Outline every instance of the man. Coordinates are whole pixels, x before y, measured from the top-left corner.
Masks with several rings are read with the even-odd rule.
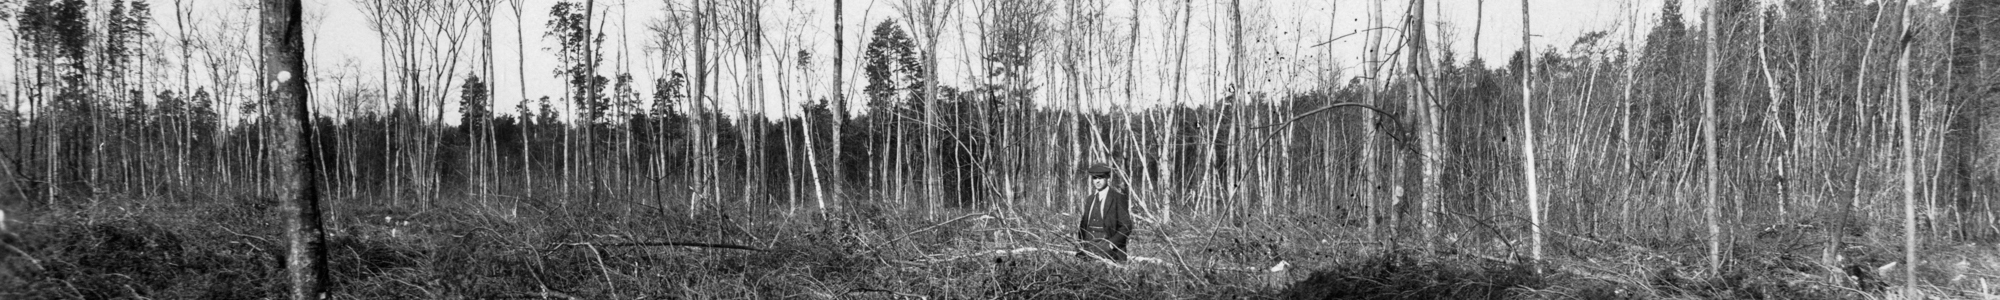
[[[1110,167],[1104,164],[1098,163],[1088,166],[1085,171],[1089,176],[1091,192],[1082,203],[1082,214],[1079,227],[1078,238],[1082,240],[1081,245],[1082,250],[1077,256],[1088,258],[1092,255],[1121,262],[1126,259],[1126,247],[1129,236],[1133,228],[1129,210],[1129,196],[1126,190],[1115,181]]]

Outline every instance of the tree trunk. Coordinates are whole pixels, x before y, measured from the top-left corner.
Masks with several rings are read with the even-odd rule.
[[[840,203],[840,199],[844,196],[847,183],[843,153],[845,142],[843,137],[844,127],[848,119],[845,91],[844,55],[845,51],[844,40],[843,7],[845,2],[841,0],[834,0],[833,27],[834,46],[832,60],[833,69],[831,75],[833,81],[832,88],[833,105],[830,109],[832,119],[831,124],[830,137],[831,159],[830,164],[831,190],[834,203]],[[827,199],[821,198],[817,204],[824,214]]]
[[[1784,96],[1777,82],[1777,75],[1770,66],[1768,51],[1768,18],[1766,13],[1759,11],[1757,34],[1758,42],[1757,46],[1759,66],[1764,76],[1769,102],[1764,113],[1766,117],[1766,124],[1775,135],[1779,143],[1790,144],[1781,118],[1779,109]],[[1789,198],[1787,178],[1788,160],[1789,155],[1778,146],[1772,146],[1770,150],[1778,163],[1774,168],[1778,193],[1777,203],[1778,219],[1779,223],[1788,223],[1789,215],[1788,202]]]
[[[1435,200],[1443,195],[1439,183],[1443,150],[1439,133],[1441,108],[1425,83],[1427,74],[1424,73],[1424,68],[1428,63],[1426,56],[1425,18],[1424,11],[1426,0],[1413,0],[1410,25],[1407,43],[1412,48],[1408,58],[1411,77],[1409,83],[1410,109],[1422,117],[1417,121],[1421,155],[1417,157],[1421,176],[1415,202],[1422,245],[1429,248],[1435,240],[1436,226],[1433,214]]]
[[[1716,84],[1716,76],[1718,60],[1717,39],[1718,5],[1709,5],[1704,25],[1707,37],[1705,41],[1706,49],[1703,112],[1702,123],[1705,169],[1705,214],[1709,238],[1708,244],[1709,266],[1714,270],[1720,270],[1722,250],[1721,246],[1722,234],[1717,204],[1719,179],[1721,175],[1718,171],[1716,150],[1717,132],[1715,108],[1717,99]]]
[[[1229,8],[1231,45],[1230,68],[1232,90],[1231,99],[1228,103],[1233,109],[1228,109],[1228,113],[1233,114],[1231,120],[1238,124],[1244,122],[1242,108],[1247,96],[1246,89],[1245,46],[1243,42],[1243,30],[1241,6],[1241,0],[1231,0]],[[1229,125],[1231,132],[1230,137],[1229,152],[1228,177],[1223,184],[1235,204],[1247,204],[1241,196],[1240,185],[1243,175],[1241,171],[1243,165],[1248,162],[1244,151],[1240,151],[1244,140],[1238,130],[1242,124]],[[1240,212],[1245,208],[1234,206],[1230,206],[1232,212]],[[1241,217],[1232,213],[1231,217]],[[1224,126],[1219,121],[1217,126]]]
[[[278,114],[267,116],[277,127],[268,134],[273,143],[269,145],[272,157],[289,161],[273,164],[279,177],[277,189],[281,204],[280,209],[286,221],[286,237],[289,242],[286,258],[291,299],[320,299],[326,296],[325,280],[329,278],[326,263],[325,238],[320,207],[318,182],[313,178],[319,166],[313,158],[318,150],[308,145],[315,137],[309,125],[308,105],[301,18],[301,5],[299,0],[267,0],[263,2],[261,37],[265,81],[275,85],[265,92],[265,99]]]
[[[532,152],[529,146],[532,142],[530,133],[534,130],[533,121],[526,112],[531,109],[521,109],[522,113],[517,122],[521,137],[522,161],[523,193],[522,197],[515,197],[516,201],[509,211],[509,216],[517,216],[520,203],[520,198],[533,198],[535,193],[534,176],[532,165]],[[517,61],[525,61],[525,56],[522,25],[523,7],[521,0],[509,0],[514,11],[515,19]],[[526,103],[529,98],[526,92],[526,85],[525,64],[517,63],[517,86],[522,107],[532,107]]]
[[[1525,185],[1525,197],[1531,222],[1531,259],[1537,262],[1541,261],[1543,244],[1542,231],[1543,222],[1538,194],[1535,147],[1536,137],[1534,129],[1533,82],[1535,66],[1532,59],[1531,20],[1528,1],[1522,1],[1522,38],[1523,42],[1522,53],[1523,63],[1521,67],[1522,103],[1522,122],[1523,134],[1520,140],[1522,147],[1522,166]]]
[[[942,164],[939,152],[941,141],[938,131],[944,130],[936,126],[940,125],[937,76],[937,44],[942,31],[941,24],[948,16],[950,9],[948,5],[941,9],[937,0],[927,0],[923,23],[925,28],[924,75],[924,119],[927,125],[918,127],[924,134],[922,151],[924,151],[924,198],[929,200],[926,205],[929,216],[936,217],[939,201],[942,197]]]
[[[1628,180],[1634,177],[1634,146],[1632,134],[1632,107],[1635,103],[1632,97],[1635,86],[1636,72],[1643,64],[1639,63],[1640,59],[1628,59],[1625,63],[1625,80],[1619,108],[1619,143],[1621,154],[1618,166],[1619,174]],[[1619,201],[1618,226],[1621,235],[1629,235],[1631,226],[1635,220],[1631,217],[1632,191],[1636,184],[1627,184],[1620,191],[1620,196],[1615,200]],[[1636,26],[1627,26],[1627,33],[1628,44],[1636,44]],[[1635,12],[1631,18],[1637,19]]]
[[[587,0],[585,5],[584,24],[584,34],[589,38],[583,43],[585,71],[585,84],[579,87],[583,90],[577,103],[589,103],[582,108],[587,117],[581,119],[577,122],[583,132],[582,159],[590,178],[587,198],[592,209],[597,209],[602,202],[600,198],[601,190],[604,184],[601,175],[604,171],[596,165],[600,154],[595,130],[604,111],[595,104],[605,100],[599,95],[600,87],[594,83],[598,72],[597,48],[600,40],[599,36],[600,32],[595,25],[595,0]]]
[[[1902,32],[1899,40],[1898,79],[1899,127],[1902,140],[1900,144],[1903,188],[1904,265],[1904,292],[1906,296],[1919,297],[1917,286],[1916,272],[1918,252],[1916,220],[1916,185],[1914,148],[1916,144],[1913,132],[1913,113],[1909,88],[1911,47],[1915,37],[1911,30],[1910,5],[1907,0],[1897,5],[1902,6]]]
[[[701,197],[719,198],[719,183],[720,177],[717,173],[720,163],[713,153],[714,149],[712,132],[708,113],[703,105],[706,101],[707,67],[707,49],[708,13],[698,0],[694,6],[695,16],[695,81],[692,100],[693,113],[697,118],[691,135],[698,137],[694,147],[698,156],[706,159],[708,164],[702,164],[699,168],[706,172],[707,177],[696,176],[710,180],[694,179],[699,196],[689,198],[688,214],[692,217],[699,208],[699,201]]]

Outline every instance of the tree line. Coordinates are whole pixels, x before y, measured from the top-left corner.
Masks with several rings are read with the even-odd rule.
[[[622,12],[592,0],[528,7],[520,1],[357,1],[383,43],[380,69],[314,80],[312,157],[321,167],[315,177],[335,205],[433,206],[453,200],[507,214],[613,208],[696,214],[738,209],[805,210],[901,208],[933,215],[956,208],[1009,213],[1070,207],[1079,188],[1076,165],[1110,161],[1133,188],[1136,214],[1161,223],[1185,217],[1243,219],[1313,214],[1392,238],[1416,231],[1424,242],[1465,238],[1445,229],[1493,227],[1503,235],[1523,235],[1546,211],[1546,230],[1580,236],[1698,233],[1722,235],[1777,223],[1850,224],[1912,210],[1930,238],[1991,238],[2000,233],[1989,195],[1996,194],[1986,127],[1996,90],[1996,5],[1962,0],[1945,7],[1881,1],[1719,1],[1691,27],[1678,1],[1667,1],[1649,25],[1590,32],[1573,41],[1540,40],[1495,66],[1432,43],[1420,4],[1398,17],[1378,0],[1368,3],[1370,28],[1360,32],[1370,47],[1357,70],[1324,71],[1315,89],[1287,92],[1255,90],[1248,82],[1275,76],[1253,74],[1240,25],[1218,40],[1194,40],[1192,19],[1209,13],[1186,1],[1131,5],[1169,18],[1128,22],[1105,16],[1103,1],[910,1],[898,3],[899,16],[863,28],[866,38],[833,55],[778,35],[827,24],[771,24],[763,14],[784,4],[755,1],[671,3],[638,34],[608,34],[604,19]],[[54,0],[7,2],[16,69],[0,134],[11,196],[58,206],[124,197],[144,201],[269,201],[272,171],[265,131],[274,125],[250,52],[227,45],[248,42],[249,23],[198,28],[151,19],[153,5],[143,1]],[[494,64],[494,15],[548,14],[550,22],[529,28],[556,42],[559,69],[511,71],[561,77],[564,91],[535,91],[496,85]],[[976,54],[961,62],[976,74],[938,74],[940,33],[963,23],[978,29]],[[1186,44],[1230,44],[1230,69],[1221,75],[1185,74]],[[843,76],[822,66],[856,61],[859,95],[813,89]],[[1144,25],[1168,48],[1167,61],[1133,62]],[[1915,174],[1910,207],[1894,201],[1901,158]],[[635,37],[658,55],[638,60],[605,45]],[[546,95],[495,108],[494,90],[510,88]],[[1191,79],[1234,82],[1222,91],[1183,92]],[[1138,72],[1172,73],[1162,87],[1137,87]],[[634,78],[629,66],[657,63],[662,78]],[[1908,134],[1896,122],[1901,92],[1910,98]],[[1172,89],[1163,99],[1139,99],[1138,88]],[[973,78],[961,87],[939,84],[939,75]],[[721,80],[740,80],[728,97],[720,97]],[[1243,22],[1233,1],[1224,21]],[[764,111],[769,102],[801,112]],[[1350,103],[1369,109],[1320,109]],[[192,15],[178,0],[175,15]]]

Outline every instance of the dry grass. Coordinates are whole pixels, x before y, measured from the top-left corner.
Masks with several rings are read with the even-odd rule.
[[[617,211],[505,216],[461,206],[421,212],[397,209],[344,210],[335,214],[330,250],[337,299],[443,298],[624,299],[651,298],[720,299],[1663,299],[1887,299],[1904,283],[1888,274],[1904,266],[1883,266],[1899,255],[1890,235],[1864,230],[1841,246],[1832,265],[1825,260],[1825,232],[1809,225],[1743,231],[1733,247],[1729,266],[1719,272],[1700,268],[1700,244],[1688,238],[1559,238],[1551,251],[1554,257],[1540,267],[1512,262],[1518,242],[1504,236],[1459,240],[1428,251],[1406,241],[1399,252],[1370,241],[1360,229],[1308,214],[1252,220],[1179,219],[1171,224],[1144,223],[1133,243],[1138,261],[1118,265],[1079,259],[1069,251],[1070,217],[1053,211],[1011,214],[957,212],[933,217],[877,207],[849,207],[827,216],[727,209],[690,216],[680,211]],[[267,211],[241,205],[175,206],[102,204],[24,212],[15,208],[7,245],[21,251],[0,251],[0,299],[269,299],[282,288],[281,235]],[[1990,244],[1935,245],[1918,268],[1926,295],[1942,298],[1983,298],[2000,288],[2000,251]]]

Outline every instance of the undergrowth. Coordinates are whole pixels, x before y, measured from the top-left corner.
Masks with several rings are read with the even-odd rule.
[[[721,208],[692,214],[677,210],[581,210],[504,214],[467,205],[422,210],[403,208],[336,209],[328,223],[333,298],[344,299],[474,298],[587,299],[683,298],[688,299],[1696,299],[1872,299],[1888,297],[1903,283],[1893,277],[1900,251],[1880,233],[1857,229],[1834,244],[1823,227],[1810,224],[1739,232],[1721,271],[1705,268],[1702,244],[1688,237],[1569,238],[1552,241],[1550,259],[1532,265],[1511,250],[1521,244],[1507,235],[1445,244],[1434,250],[1407,243],[1390,251],[1357,227],[1306,214],[1241,222],[1184,218],[1168,224],[1141,224],[1132,253],[1143,261],[1111,265],[1077,258],[1070,252],[1071,216],[1058,211],[989,214],[960,211],[932,215],[872,206],[843,208],[826,214]],[[16,211],[11,232],[1,234],[0,299],[265,299],[283,291],[283,235],[268,206],[99,204]],[[1918,268],[1926,295],[1949,298],[1986,297],[2000,259],[1992,245],[1933,245]]]

